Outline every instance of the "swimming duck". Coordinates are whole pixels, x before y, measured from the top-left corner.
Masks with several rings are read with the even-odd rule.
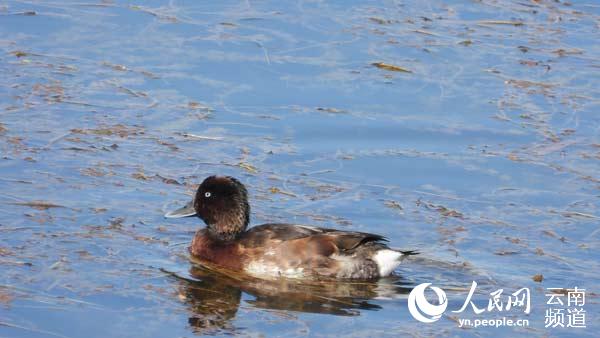
[[[167,213],[164,217],[173,218],[197,216],[208,226],[196,232],[189,249],[191,255],[198,259],[232,270],[239,271],[258,277],[274,277],[332,279],[374,279],[390,275],[406,256],[416,254],[414,251],[403,251],[392,249],[383,243],[387,241],[382,235],[361,232],[347,231],[294,224],[270,223],[257,226],[247,229],[250,219],[250,209],[247,190],[241,182],[231,176],[210,176],[204,180],[198,188],[193,200],[180,209]]]

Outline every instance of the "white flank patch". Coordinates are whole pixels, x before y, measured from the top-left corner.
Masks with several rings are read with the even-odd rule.
[[[297,268],[281,269],[276,265],[272,263],[266,263],[262,261],[252,261],[246,266],[244,270],[249,274],[258,277],[279,277],[296,278],[300,278],[304,277],[303,268]]]
[[[401,264],[401,260],[400,258],[404,255],[400,252],[388,249],[384,249],[376,252],[372,259],[375,261],[379,269],[379,273],[381,277],[388,276],[395,268]]]

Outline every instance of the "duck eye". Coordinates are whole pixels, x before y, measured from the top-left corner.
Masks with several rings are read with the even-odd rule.
[[[211,192],[205,192],[204,196],[207,198],[209,198],[211,196]]]

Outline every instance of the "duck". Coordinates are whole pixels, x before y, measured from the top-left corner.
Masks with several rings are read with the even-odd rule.
[[[247,189],[238,179],[230,176],[214,176],[207,177],[199,186],[193,199],[183,207],[165,214],[166,218],[198,217],[207,225],[196,232],[188,249],[191,256],[201,262],[207,262],[225,269],[239,272],[261,278],[302,278],[344,280],[371,280],[389,276],[401,263],[407,257],[418,253],[414,250],[404,250],[393,249],[387,246],[388,240],[383,236],[366,232],[350,231],[296,224],[280,223],[268,223],[248,228],[250,221],[250,208]]]

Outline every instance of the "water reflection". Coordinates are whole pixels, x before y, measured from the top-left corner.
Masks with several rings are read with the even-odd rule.
[[[178,277],[180,291],[190,311],[189,324],[195,332],[200,333],[223,330],[234,330],[231,321],[235,318],[244,293],[255,298],[244,302],[256,308],[282,310],[348,316],[359,316],[361,310],[378,310],[382,307],[375,303],[375,299],[404,297],[412,288],[399,277],[391,277],[374,282],[301,281],[285,279],[263,280],[244,275],[234,274],[209,267],[194,265],[189,270],[191,278]]]

